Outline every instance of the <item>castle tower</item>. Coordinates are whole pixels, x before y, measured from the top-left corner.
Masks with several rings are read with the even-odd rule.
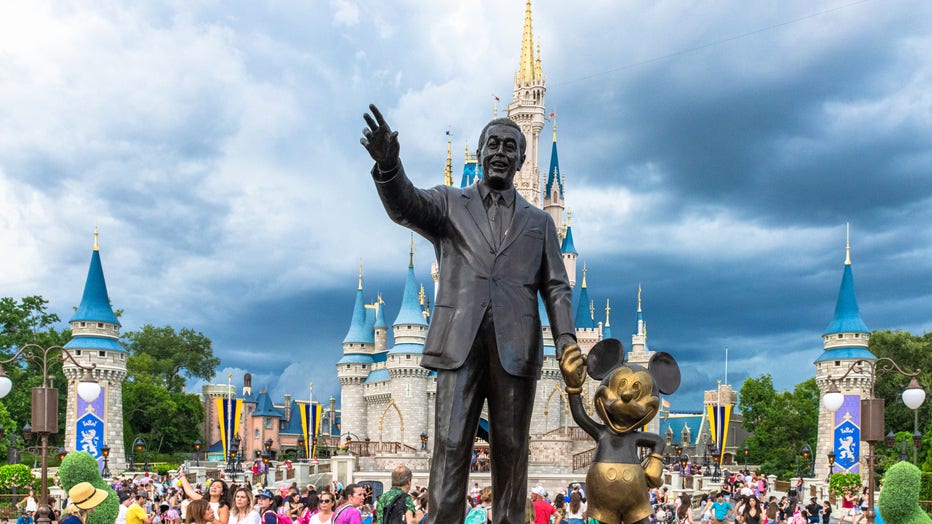
[[[637,312],[636,331],[632,336],[631,347],[626,361],[639,364],[646,366],[654,352],[648,350],[647,345],[647,332],[646,323],[643,318],[641,296],[642,290],[640,284],[638,287],[638,301]]]
[[[601,331],[601,324],[596,324],[594,320],[594,305],[589,296],[587,286],[587,269],[584,265],[582,282],[575,320],[577,344],[585,353],[602,338]]]
[[[368,322],[362,282],[363,275],[361,263],[358,284],[351,323],[342,345],[344,354],[337,364],[337,376],[341,385],[342,431],[344,435],[350,433],[359,438],[366,438],[367,407],[364,398],[364,382],[371,372],[376,360],[374,351],[376,342],[375,338],[374,319],[370,330]]]
[[[568,212],[566,226],[563,236],[561,251],[563,261],[571,287],[575,287],[576,281],[576,271],[578,254],[574,245],[571,223],[572,212]]]
[[[841,283],[833,317],[822,336],[823,344],[823,353],[814,363],[816,367],[816,381],[822,398],[830,386],[829,377],[840,379],[847,371],[852,363],[858,360],[876,360],[875,356],[868,350],[870,331],[861,318],[855,292],[850,255],[850,242],[846,240],[846,255]],[[859,439],[861,423],[860,399],[870,394],[870,373],[852,371],[844,380],[835,383],[844,396],[844,402],[839,410],[833,413],[820,404],[818,432],[818,443],[815,450],[816,478],[823,478],[829,474],[827,455],[830,451],[836,453],[834,472],[862,473],[859,466],[862,448],[867,444]]]
[[[433,403],[433,399],[428,399],[427,387],[430,370],[419,366],[429,323],[422,307],[422,297],[415,276],[413,260],[414,246],[412,239],[404,291],[399,312],[393,324],[394,345],[389,351],[385,366],[390,377],[388,398],[374,399],[367,396],[370,407],[369,433],[379,441],[401,442],[417,449],[420,447],[421,432],[432,433],[432,425],[428,423],[428,405]]]
[[[550,215],[553,220],[557,230],[561,237],[564,235],[563,220],[563,215],[565,207],[563,181],[559,166],[557,146],[557,127],[555,117],[553,123],[553,138],[550,165],[544,192],[543,201],[543,209]]]
[[[540,207],[541,201],[539,160],[539,137],[544,124],[544,101],[546,81],[542,72],[538,48],[536,57],[534,48],[533,35],[531,1],[527,0],[522,41],[521,59],[514,80],[513,98],[508,107],[508,116],[520,126],[527,142],[526,161],[515,177],[514,184],[519,193],[530,203]]]
[[[738,443],[733,435],[734,428],[731,422],[734,406],[737,402],[737,394],[729,384],[723,384],[718,380],[717,388],[713,390],[705,390],[704,395],[704,404],[706,411],[705,423],[710,426],[706,428],[700,428],[699,434],[705,429],[710,431],[711,440],[720,451],[720,460],[723,460],[727,448],[734,449]]]
[[[122,469],[126,461],[124,447],[123,426],[122,383],[126,376],[127,351],[119,341],[121,325],[112,309],[101,264],[97,232],[95,231],[92,255],[81,302],[70,322],[73,337],[65,346],[79,363],[86,366],[94,364],[93,376],[101,385],[101,394],[93,403],[86,403],[77,396],[77,385],[85,372],[69,361],[64,362],[63,371],[68,383],[64,446],[66,450],[86,451],[102,462],[101,449],[105,443],[110,447],[109,466],[113,472]]]

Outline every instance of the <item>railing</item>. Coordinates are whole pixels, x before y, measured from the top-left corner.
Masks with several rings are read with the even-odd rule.
[[[791,485],[791,481],[782,480],[778,480],[774,482],[773,487],[767,491],[772,491],[776,493],[785,493],[789,492]]]
[[[380,442],[364,441],[360,442],[352,441],[347,444],[347,449],[349,453],[358,457],[365,457],[383,454],[416,453],[417,449],[411,446],[398,442]]]
[[[542,437],[568,437],[570,440],[577,441],[593,440],[583,429],[577,426],[571,426],[566,428],[562,427],[558,427],[543,434]]]
[[[586,468],[591,464],[594,456],[595,448],[590,449],[582,452],[577,453],[573,455],[573,470],[577,471],[581,469]]]

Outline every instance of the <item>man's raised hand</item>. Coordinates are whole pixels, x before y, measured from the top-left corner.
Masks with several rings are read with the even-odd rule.
[[[363,128],[363,136],[360,140],[361,144],[365,147],[382,172],[394,169],[397,165],[399,157],[399,144],[397,138],[397,131],[392,131],[379,110],[374,104],[370,104],[369,108],[372,114],[365,113],[364,118],[368,127]]]

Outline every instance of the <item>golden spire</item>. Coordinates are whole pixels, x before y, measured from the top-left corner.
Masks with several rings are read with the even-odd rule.
[[[522,41],[522,48],[518,74],[517,83],[522,84],[526,84],[536,79],[536,69],[539,68],[539,64],[535,62],[532,21],[531,0],[527,0]]]
[[[569,210],[567,212],[567,227],[569,227],[571,226],[571,222],[572,212],[573,211]]]
[[[363,266],[362,259],[360,259],[359,266],[358,286],[358,290],[362,290],[363,288],[362,282],[363,276]]]
[[[413,262],[413,258],[415,246],[414,235],[412,231],[411,236],[410,246],[409,259],[409,267],[412,268],[414,267]]]
[[[637,310],[638,313],[642,312],[641,302],[641,298],[642,288],[640,283],[639,282],[638,289],[637,299],[638,303]]]
[[[587,288],[587,266],[586,262],[584,262],[583,273],[582,284],[582,288]]]
[[[425,295],[426,297],[424,286],[421,282],[420,287],[418,294],[419,305],[423,307],[425,303]]]
[[[98,238],[99,234],[98,229],[95,225],[94,238],[93,251],[99,251],[99,247]]]
[[[610,304],[610,299],[606,299],[606,305],[605,310],[606,318],[605,327],[610,327],[610,313],[611,309]]]
[[[553,128],[553,143],[557,142],[557,127],[556,114],[552,112]]]
[[[542,78],[542,70],[540,58],[540,37],[538,37],[537,50],[535,61],[535,79],[539,79]]]
[[[850,223],[846,223],[846,254],[845,265],[851,265],[850,252]]]
[[[384,300],[383,299],[380,290],[377,294],[377,303],[381,305],[382,304],[384,304]]]
[[[447,186],[453,186],[452,169],[452,154],[451,133],[448,129],[447,133],[448,141],[447,157],[444,169],[444,184]]]

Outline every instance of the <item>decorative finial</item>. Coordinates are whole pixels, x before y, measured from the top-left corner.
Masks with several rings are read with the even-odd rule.
[[[99,251],[99,247],[98,238],[99,234],[98,229],[95,225],[94,238],[93,251]]]
[[[570,209],[567,213],[567,226],[570,227],[571,225],[572,212]]]
[[[640,283],[639,282],[638,289],[637,299],[638,303],[637,310],[638,313],[642,312],[641,299],[642,288]]]
[[[425,303],[425,291],[423,283],[420,283],[420,288],[418,293],[418,297],[419,305],[423,307]]]
[[[414,267],[413,263],[414,247],[415,249],[414,235],[412,231],[411,236],[410,246],[409,259],[409,268],[413,268]]]
[[[359,266],[358,286],[357,290],[362,290],[363,288],[362,284],[363,274],[363,266],[362,259],[360,259]]]
[[[590,314],[590,318],[594,320],[594,309],[595,311],[594,304],[594,300],[590,300],[589,308]]]
[[[582,284],[582,288],[586,288],[587,286],[587,266],[585,262],[584,261],[583,273]]]
[[[846,223],[846,254],[845,265],[851,265],[850,252],[850,223]]]
[[[610,304],[610,299],[606,299],[606,305],[605,310],[606,318],[605,327],[610,327],[610,313],[611,309]]]
[[[377,294],[377,303],[381,305],[384,304],[384,300],[383,299],[380,290]]]
[[[557,142],[557,124],[556,113],[551,111],[550,116],[552,118],[553,130],[553,143]]]

